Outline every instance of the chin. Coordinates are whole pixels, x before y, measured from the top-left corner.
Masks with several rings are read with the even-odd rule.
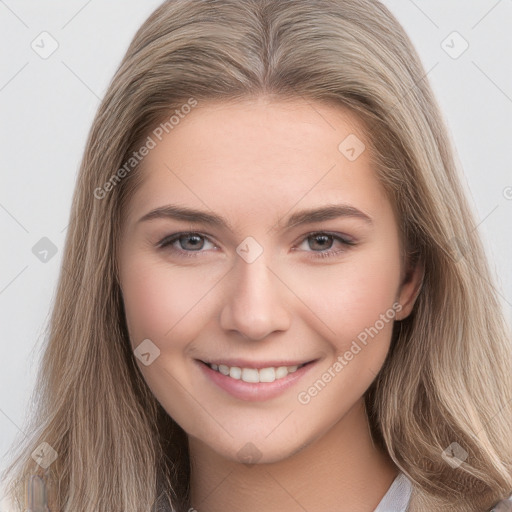
[[[283,461],[291,457],[306,447],[309,443],[305,442],[297,446],[296,439],[290,434],[284,437],[290,440],[295,439],[294,444],[284,445],[282,438],[276,438],[272,441],[261,435],[261,441],[249,436],[245,436],[242,438],[230,439],[228,446],[210,446],[218,455],[232,462],[249,465],[271,464]]]

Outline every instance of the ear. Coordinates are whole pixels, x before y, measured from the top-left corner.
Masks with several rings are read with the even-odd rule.
[[[424,275],[424,265],[421,258],[412,263],[410,262],[397,294],[397,301],[403,308],[396,314],[395,320],[403,320],[409,316],[413,308],[422,286]]]

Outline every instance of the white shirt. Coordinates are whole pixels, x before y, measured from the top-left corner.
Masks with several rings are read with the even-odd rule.
[[[409,503],[412,491],[412,484],[408,477],[404,473],[400,472],[395,479],[374,512],[407,512],[407,508]],[[493,509],[489,512],[508,512],[512,511],[512,495],[507,500],[503,500]]]
[[[374,512],[406,512],[409,503],[412,490],[412,485],[409,479],[404,473],[400,472],[395,479]]]

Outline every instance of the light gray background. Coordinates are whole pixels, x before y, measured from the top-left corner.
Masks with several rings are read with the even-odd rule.
[[[42,334],[54,297],[74,185],[86,139],[95,112],[110,80],[136,30],[161,1],[109,0],[60,0],[51,2],[0,0],[0,137],[1,159],[0,220],[3,244],[0,280],[1,339],[0,376],[0,469],[5,468],[6,451],[17,435],[21,436],[28,399],[32,389],[44,340]],[[403,24],[419,53],[443,112],[465,173],[468,188],[493,270],[498,278],[497,286],[508,320],[512,315],[512,246],[510,232],[512,217],[512,66],[512,0],[482,0],[471,2],[464,0],[384,0],[386,4]],[[43,237],[48,237],[57,248],[57,253],[44,264],[33,254],[32,247]],[[58,42],[58,49],[45,60],[32,49],[31,44],[48,49],[51,42],[38,36],[45,30]],[[449,34],[456,30],[469,44],[469,48],[455,60],[442,47],[451,46],[452,55],[460,50],[462,41]]]

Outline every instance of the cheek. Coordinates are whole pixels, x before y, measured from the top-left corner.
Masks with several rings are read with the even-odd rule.
[[[148,367],[136,360],[144,379],[154,395],[171,417],[186,427],[188,433],[194,432],[194,424],[189,424],[187,419],[201,417],[204,413],[197,400],[191,400],[191,393],[183,393],[183,389],[190,389],[189,376],[191,369],[183,360],[182,355],[188,344],[197,337],[197,332],[201,327],[198,321],[198,311],[202,306],[201,299],[211,286],[196,278],[192,286],[192,273],[180,271],[143,255],[139,257],[133,256],[121,266],[121,279],[126,316],[132,349],[136,348],[144,339],[149,339],[159,347],[161,353]]]
[[[393,245],[381,247],[351,255],[340,264],[314,269],[296,276],[288,281],[299,297],[303,297],[307,307],[314,315],[309,315],[317,325],[316,330],[320,332],[340,351],[344,351],[351,341],[377,323],[380,339],[390,338],[395,312],[395,304],[400,277],[399,250]],[[385,316],[384,326],[381,320]],[[365,338],[363,333],[360,337]]]
[[[197,279],[196,275],[181,271],[174,271],[168,264],[152,261],[146,261],[142,258],[138,260],[134,260],[124,268],[121,277],[124,304],[132,343],[136,344],[145,338],[164,341],[176,337],[176,332],[181,333],[177,339],[187,339],[187,332],[182,332],[185,327],[191,323],[186,321],[199,312],[202,306],[201,299],[207,292],[208,288],[203,280]]]
[[[310,287],[308,305],[315,311],[322,322],[317,321],[317,327],[321,322],[329,327],[321,329],[327,341],[325,359],[315,372],[302,385],[297,397],[298,402],[311,417],[320,416],[327,425],[333,423],[352,406],[366,391],[379,372],[389,351],[395,316],[400,307],[395,301],[396,290],[400,275],[400,267],[398,262],[388,254],[381,253],[372,258],[372,265],[362,259],[337,269],[338,275],[336,279],[317,276],[317,287]],[[379,261],[383,266],[376,265]]]

